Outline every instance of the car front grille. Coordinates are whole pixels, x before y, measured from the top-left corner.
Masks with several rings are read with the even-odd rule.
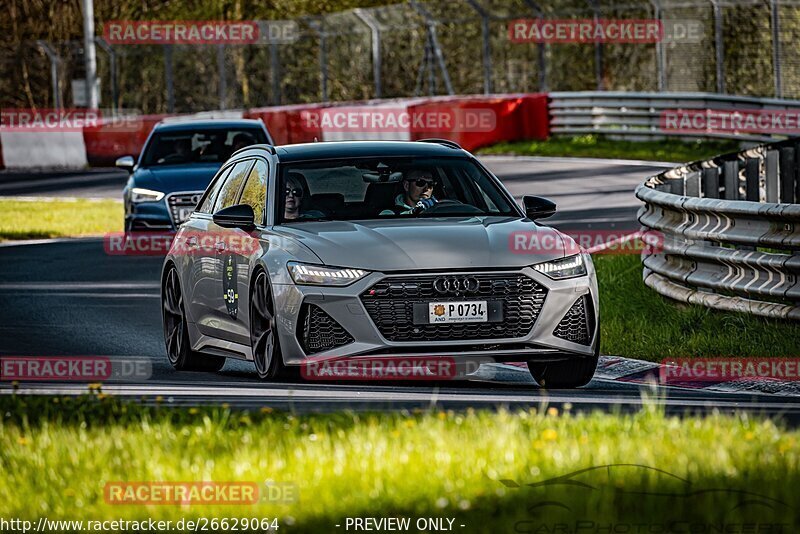
[[[376,283],[360,295],[361,301],[380,332],[387,340],[400,342],[423,341],[479,340],[523,337],[530,332],[540,312],[547,293],[547,289],[523,274],[484,273],[479,274],[388,277]],[[472,300],[500,301],[502,308],[502,320],[498,322],[443,324],[413,324],[413,304],[422,303]],[[477,287],[462,291],[457,294],[442,294],[434,289],[434,281],[443,277],[467,277],[477,279]]]
[[[167,197],[167,202],[171,219],[176,226],[182,224],[189,217],[185,215],[181,218],[180,213],[187,208],[193,211],[196,207],[204,192],[200,191],[198,192],[193,192],[172,194]]]
[[[591,312],[592,308],[589,295],[585,295],[577,299],[556,327],[553,333],[554,336],[571,342],[586,345],[590,344],[594,328],[594,316]]]
[[[354,342],[354,338],[336,321],[318,306],[311,304],[304,304],[301,309],[298,325],[298,338],[302,347],[307,354],[313,354],[330,350]]]

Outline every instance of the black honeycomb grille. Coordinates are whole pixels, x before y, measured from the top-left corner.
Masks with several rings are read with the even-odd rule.
[[[399,342],[424,341],[477,340],[486,339],[516,338],[525,336],[530,332],[542,308],[547,292],[545,288],[530,278],[521,274],[470,274],[465,276],[475,277],[479,283],[477,290],[455,296],[443,296],[433,290],[433,282],[441,275],[392,277],[381,280],[361,294],[360,298],[370,317],[386,340]],[[446,301],[471,300],[476,298],[502,302],[502,321],[494,323],[426,324],[413,324],[413,304]]]
[[[313,354],[333,349],[354,342],[354,338],[336,321],[322,309],[315,305],[304,304],[302,309],[299,323],[300,331],[298,336],[304,349],[307,354]]]
[[[589,296],[583,296],[574,303],[556,327],[553,333],[554,336],[571,342],[586,345],[590,344],[593,331],[593,315],[590,320],[587,308],[591,306],[587,301]]]

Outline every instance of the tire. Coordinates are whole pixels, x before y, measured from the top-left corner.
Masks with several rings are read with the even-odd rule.
[[[227,358],[205,354],[192,350],[188,330],[179,278],[175,266],[170,266],[164,279],[162,287],[162,317],[167,355],[171,365],[178,371],[200,371],[215,372],[221,370]]]
[[[544,362],[528,361],[528,367],[532,377],[542,388],[563,388],[570,389],[584,386],[592,380],[598,364],[600,349],[599,328],[597,324],[598,339],[594,355],[590,356],[573,357],[567,360],[552,362]]]
[[[254,363],[258,377],[263,380],[274,381],[285,377],[287,373],[283,360],[278,338],[275,317],[275,308],[271,293],[271,287],[265,271],[260,270],[255,277],[250,294],[250,329],[251,345]]]

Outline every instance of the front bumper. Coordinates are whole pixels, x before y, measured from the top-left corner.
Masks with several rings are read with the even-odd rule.
[[[277,330],[286,365],[299,365],[310,358],[422,356],[490,357],[497,361],[557,360],[572,356],[594,356],[598,341],[598,316],[597,285],[593,266],[589,263],[587,276],[565,280],[553,280],[531,268],[490,271],[469,271],[402,273],[372,273],[348,287],[329,287],[275,284],[273,289],[277,314]],[[527,291],[532,286],[545,290],[538,301],[538,307],[524,306],[513,309],[504,302],[504,323],[524,321],[523,328],[508,328],[504,325],[485,323],[443,334],[430,324],[417,333],[413,324],[403,325],[398,329],[387,329],[387,322],[376,321],[375,308],[365,304],[362,294],[384,281],[402,278],[419,279],[434,276],[474,276],[504,279],[521,276],[533,282],[525,286]],[[326,344],[310,343],[304,335],[309,325],[322,332],[326,339],[334,339],[338,346],[326,348]],[[478,296],[463,295],[462,300],[502,300],[502,297],[482,294]],[[575,310],[583,306],[586,332],[582,334],[572,327],[580,327],[580,317]],[[406,306],[412,303],[395,301],[391,306]],[[400,313],[388,318],[409,317]],[[515,296],[506,289],[505,297]],[[536,312],[534,317],[524,316]]]

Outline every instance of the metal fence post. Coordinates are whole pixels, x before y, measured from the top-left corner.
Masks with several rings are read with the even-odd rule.
[[[370,14],[359,8],[356,8],[353,13],[370,29],[371,35],[371,46],[373,73],[374,82],[375,98],[381,98],[382,91],[381,82],[382,61],[381,60],[381,40],[380,27]]]
[[[491,94],[493,90],[492,85],[492,63],[491,54],[490,31],[490,14],[474,0],[465,0],[481,17],[482,41],[482,49],[484,73],[484,94]]]
[[[656,43],[656,62],[657,76],[658,92],[664,92],[666,85],[666,66],[665,53],[663,45],[663,42],[660,38]],[[658,21],[661,25],[663,30],[662,10],[661,7],[660,0],[650,0],[654,10],[654,19]]]
[[[441,48],[437,35],[436,22],[430,13],[415,0],[409,0],[411,6],[421,15],[425,18],[428,31],[428,35],[433,53],[436,59],[443,77],[444,82],[448,94],[453,96],[454,92]]]
[[[723,24],[720,0],[710,0],[713,9],[715,28],[715,42],[716,64],[717,92],[721,94],[725,93],[724,58],[723,29]]]
[[[167,94],[167,113],[174,113],[175,102],[173,74],[173,45],[168,44],[164,46],[165,79]]]
[[[59,65],[61,61],[58,55],[48,43],[42,40],[37,40],[36,43],[44,52],[47,56],[50,62],[51,79],[53,98],[53,105],[55,109],[61,109],[62,105],[61,97],[59,89]]]
[[[278,45],[276,42],[270,42],[270,52],[272,92],[272,105],[281,105],[281,84],[280,61]]]
[[[603,58],[603,45],[599,42],[595,42],[594,53],[595,51],[595,65],[596,87],[598,91],[604,90],[603,71],[604,71]],[[601,16],[599,8],[597,4],[597,0],[588,0],[589,5],[594,14],[593,16],[595,24],[599,23]]]
[[[119,96],[118,92],[116,52],[111,45],[110,45],[101,37],[96,37],[95,41],[107,54],[109,58],[110,82],[112,97],[112,111],[116,113],[119,109]]]
[[[780,25],[778,0],[771,0],[771,19],[773,50],[773,64],[774,78],[775,96],[782,99],[782,81],[781,62],[780,57],[781,53],[780,32]]]
[[[327,58],[326,33],[324,30],[322,22],[317,20],[309,20],[308,25],[316,32],[320,39],[319,52],[320,71],[321,79],[320,83],[321,101],[325,103],[328,102],[328,90],[327,85],[328,81]]]
[[[547,70],[546,47],[545,43],[537,43],[537,63],[539,74],[539,90],[543,92],[548,91],[547,76]],[[544,12],[534,0],[523,0],[526,6],[532,10],[538,19],[544,18]]]
[[[225,44],[217,44],[217,58],[219,82],[218,90],[219,94],[219,104],[220,110],[226,110],[227,82],[225,63]]]

